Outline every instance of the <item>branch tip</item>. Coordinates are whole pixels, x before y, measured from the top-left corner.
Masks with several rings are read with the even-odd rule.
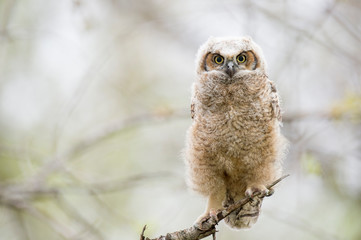
[[[266,187],[269,188],[267,189],[271,188],[280,182],[284,179],[290,176],[290,174],[287,174],[283,176],[278,179]]]
[[[144,232],[145,232],[147,225],[144,225],[142,232],[140,236],[140,240],[145,240]]]

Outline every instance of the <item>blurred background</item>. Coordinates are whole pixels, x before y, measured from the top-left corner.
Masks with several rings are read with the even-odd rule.
[[[0,239],[38,240],[47,239],[138,239],[144,224],[148,226],[145,236],[152,237],[190,227],[205,207],[205,199],[187,190],[184,178],[185,169],[182,157],[186,131],[190,124],[190,88],[195,76],[195,55],[199,46],[210,36],[249,35],[263,48],[268,64],[270,78],[275,81],[281,96],[284,113],[283,133],[290,141],[289,153],[284,163],[284,172],[292,175],[280,184],[271,198],[265,199],[261,216],[256,225],[250,230],[235,231],[220,223],[216,239],[310,239],[355,240],[361,238],[361,2],[356,0],[294,0],[259,1],[243,0],[206,1],[124,0],[60,0],[0,0]]]

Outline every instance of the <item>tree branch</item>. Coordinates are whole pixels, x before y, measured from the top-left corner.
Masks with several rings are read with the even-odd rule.
[[[146,229],[146,224],[144,227],[140,236],[140,240],[197,240],[202,239],[208,236],[213,235],[213,239],[215,239],[215,235],[217,231],[216,226],[219,222],[225,218],[233,212],[237,210],[241,210],[244,205],[251,201],[255,198],[260,198],[272,196],[273,192],[269,195],[261,195],[261,193],[257,193],[251,198],[244,198],[231,205],[224,209],[219,210],[216,214],[216,219],[210,216],[206,218],[201,222],[201,226],[194,225],[189,228],[178,231],[171,233],[167,233],[164,237],[163,235],[156,238],[151,239],[143,235]],[[277,184],[285,178],[289,176],[288,174],[278,179],[266,187],[270,190]]]

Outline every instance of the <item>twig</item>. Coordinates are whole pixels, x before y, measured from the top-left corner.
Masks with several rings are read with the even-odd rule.
[[[143,228],[142,232],[140,236],[140,240],[145,240],[144,233],[146,229],[146,225],[147,226],[146,224]]]
[[[102,128],[77,143],[68,150],[54,155],[45,160],[46,162],[37,174],[32,177],[29,181],[32,185],[36,185],[44,182],[47,177],[52,173],[57,171],[63,168],[64,164],[68,161],[73,160],[74,158],[97,144],[110,137],[125,130],[144,125],[163,123],[170,120],[184,118],[187,114],[182,110],[171,110],[159,113],[155,112],[146,113],[127,118],[123,120],[117,121]]]
[[[220,210],[216,213],[217,219],[210,217],[204,219],[201,223],[201,228],[195,225],[194,225],[189,228],[178,231],[171,233],[167,233],[164,237],[163,235],[156,238],[151,239],[144,236],[144,231],[145,233],[146,226],[144,226],[142,232],[140,236],[140,240],[198,240],[206,237],[212,235],[215,240],[215,235],[217,231],[216,226],[219,222],[235,211],[242,209],[242,207],[256,197],[261,198],[271,195],[261,195],[261,193],[257,193],[251,198],[246,198],[248,197],[242,199],[222,210]],[[266,187],[269,189],[273,187],[285,178],[289,176],[288,174],[278,179]]]

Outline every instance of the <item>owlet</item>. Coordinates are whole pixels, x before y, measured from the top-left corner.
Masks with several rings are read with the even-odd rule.
[[[207,206],[204,214],[199,219],[246,196],[251,197],[257,192],[264,194],[269,190],[265,187],[280,177],[281,173],[281,163],[286,147],[286,141],[280,132],[281,116],[278,93],[273,82],[268,77],[265,68],[266,63],[261,48],[248,37],[238,37],[216,38],[211,37],[205,44],[200,47],[196,63],[197,76],[193,86],[191,105],[192,124],[188,130],[185,154],[188,176],[188,183],[191,188],[208,198]],[[226,223],[233,228],[247,228],[252,226],[259,216],[262,199],[258,201],[249,203],[239,212],[234,212],[225,219]]]

